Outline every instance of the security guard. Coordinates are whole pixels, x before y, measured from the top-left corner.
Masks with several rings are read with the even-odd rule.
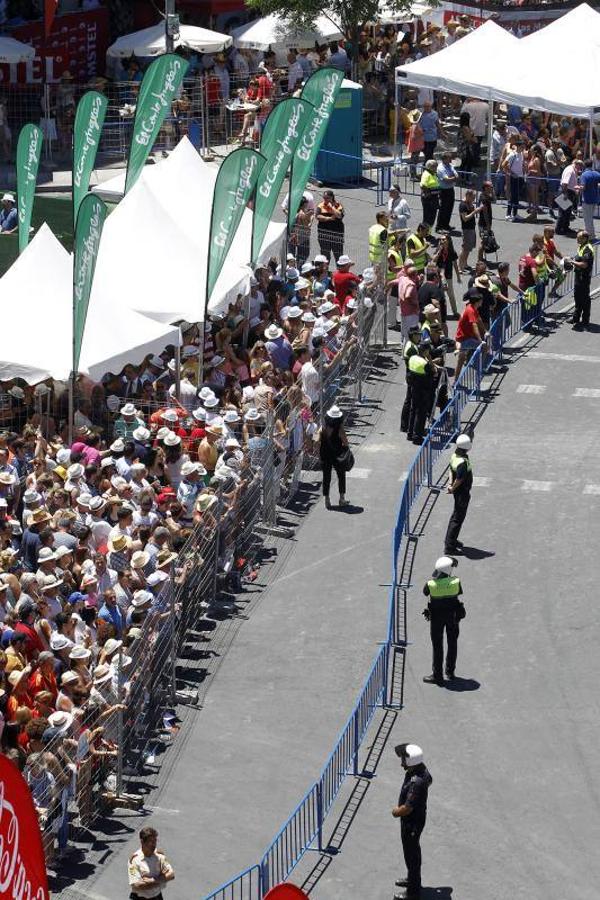
[[[369,262],[378,272],[382,273],[386,265],[387,259],[387,254],[388,234],[387,230],[388,224],[388,218],[386,213],[382,212],[376,214],[376,223],[369,228]]]
[[[422,444],[424,437],[425,425],[430,410],[432,394],[436,370],[429,357],[431,346],[430,342],[421,340],[418,350],[418,354],[411,355],[408,362],[409,377],[411,382],[411,404],[408,425],[407,439],[418,445]]]
[[[423,751],[417,744],[400,744],[395,747],[395,752],[406,772],[397,804],[392,810],[392,817],[401,819],[401,836],[403,852],[407,870],[407,878],[396,881],[396,885],[407,887],[404,895],[396,894],[393,900],[419,900],[421,888],[421,858],[420,837],[426,823],[428,790],[432,782],[432,778],[423,761]]]
[[[466,515],[470,500],[470,496],[473,480],[472,469],[468,453],[472,446],[472,442],[468,434],[460,434],[456,441],[456,449],[450,460],[451,482],[447,490],[454,498],[454,509],[449,521],[445,539],[445,554],[450,555],[462,549],[463,545],[458,539],[459,534]]]
[[[428,261],[427,245],[427,236],[429,232],[429,226],[425,223],[419,224],[415,233],[409,235],[406,240],[406,252],[413,260],[418,273],[422,273],[425,269]]]
[[[462,593],[462,587],[459,578],[452,575],[452,569],[458,564],[451,557],[443,556],[436,561],[434,572],[423,588],[423,594],[429,598],[428,605],[423,611],[423,615],[430,624],[430,633],[433,653],[432,674],[422,678],[425,683],[444,685],[443,671],[444,651],[444,631],[446,632],[447,648],[445,672],[448,679],[453,680],[455,671],[460,620],[465,617],[465,609],[459,597]]]
[[[578,249],[576,256],[571,259],[574,270],[575,281],[574,286],[574,294],[575,310],[571,320],[574,331],[589,327],[590,322],[591,302],[590,289],[594,263],[594,248],[590,242],[588,233],[580,230],[577,234]]]
[[[419,325],[415,325],[409,329],[409,338],[405,343],[403,349],[403,356],[406,368],[406,393],[404,402],[401,413],[401,431],[407,433],[408,429],[412,399],[412,381],[409,369],[409,361],[412,355],[418,355],[418,351],[421,334],[421,330]]]

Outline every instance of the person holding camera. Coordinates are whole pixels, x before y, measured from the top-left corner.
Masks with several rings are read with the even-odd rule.
[[[464,606],[459,598],[462,593],[462,586],[459,578],[453,575],[452,571],[457,565],[457,560],[445,555],[436,561],[434,572],[423,588],[424,595],[429,598],[427,606],[423,611],[423,615],[430,624],[430,633],[433,653],[432,674],[424,677],[423,682],[430,684],[444,685],[444,631],[446,634],[447,648],[445,664],[445,673],[448,680],[453,681],[457,656],[457,644],[459,633],[459,623],[466,615]]]

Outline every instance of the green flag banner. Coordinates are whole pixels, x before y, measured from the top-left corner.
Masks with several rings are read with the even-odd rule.
[[[292,228],[302,196],[319,150],[345,74],[341,70],[326,66],[312,74],[305,84],[301,94],[301,99],[310,102],[315,108],[304,130],[293,157],[291,170],[288,215],[288,231]]]
[[[32,124],[27,124],[22,127],[19,135],[17,147],[16,164],[17,195],[18,205],[18,232],[19,254],[25,249],[29,241],[29,235],[37,178],[42,146],[43,134],[40,128]]]
[[[175,98],[189,65],[187,61],[174,54],[165,54],[154,60],[145,72],[139,91],[127,168],[125,194],[132,187],[139,177],[160,130],[165,117],[171,113],[172,103]]]
[[[229,154],[220,166],[214,189],[207,266],[207,278],[206,301],[207,305],[224,263],[231,244],[241,221],[245,209],[253,193],[265,161],[264,156],[257,151],[249,148],[240,148]]]
[[[92,194],[87,194],[80,203],[75,227],[73,267],[73,373],[78,371],[81,350],[99,245],[107,210],[106,204],[99,198]]]
[[[88,191],[91,176],[94,166],[108,104],[107,97],[95,91],[88,91],[81,98],[77,107],[74,126],[73,151],[73,223],[77,223],[77,215],[81,202]]]
[[[257,263],[267,228],[274,210],[281,187],[299,141],[314,108],[310,103],[299,98],[290,98],[279,103],[270,113],[263,128],[260,149],[266,160],[259,177],[257,184],[252,235],[251,261]]]

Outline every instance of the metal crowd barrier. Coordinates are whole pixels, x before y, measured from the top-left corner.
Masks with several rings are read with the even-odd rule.
[[[319,850],[323,850],[323,824],[347,775],[359,775],[358,752],[376,708],[387,705],[393,650],[406,647],[405,629],[398,629],[400,577],[398,563],[402,541],[411,535],[410,513],[422,490],[433,485],[434,468],[451,442],[460,431],[463,412],[468,402],[480,396],[482,381],[494,363],[501,360],[505,345],[519,332],[533,328],[543,323],[544,311],[570,294],[573,289],[573,273],[569,271],[563,284],[563,295],[552,298],[544,285],[537,287],[537,303],[531,308],[518,301],[510,304],[491,325],[489,345],[477,349],[457,379],[452,398],[433,423],[408,472],[403,488],[393,534],[392,583],[389,594],[387,637],[376,656],[359,697],[318,780],[312,785],[267,849],[260,862],[236,876],[203,898],[203,900],[261,900],[270,888],[287,878],[310,847],[316,842]],[[594,276],[600,275],[600,258],[595,256]]]

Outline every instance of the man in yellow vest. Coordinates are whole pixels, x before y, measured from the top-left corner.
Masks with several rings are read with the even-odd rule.
[[[432,674],[422,678],[425,683],[444,685],[444,632],[446,633],[447,649],[445,667],[445,675],[451,682],[454,678],[457,655],[457,644],[459,633],[459,622],[465,615],[464,607],[459,598],[463,591],[459,578],[452,574],[452,570],[457,564],[456,560],[444,555],[436,561],[434,572],[423,588],[424,595],[429,598],[427,606],[423,611],[423,615],[430,624],[430,633],[433,653]]]
[[[471,438],[466,434],[460,434],[456,441],[456,449],[450,460],[450,470],[451,480],[447,490],[454,497],[454,509],[450,518],[445,538],[445,544],[444,553],[449,554],[460,552],[463,546],[458,537],[468,509],[473,480],[472,469],[468,454],[472,446]]]
[[[435,159],[430,159],[425,162],[420,182],[421,192],[421,199],[423,211],[423,222],[431,228],[435,223],[439,207],[440,182],[437,176],[437,163]]]
[[[419,224],[415,233],[409,235],[406,240],[406,253],[413,261],[418,273],[424,272],[428,261],[427,247],[428,247],[427,237],[429,233],[429,226],[425,223]]]
[[[582,230],[577,233],[577,240],[578,248],[577,253],[571,260],[574,270],[574,294],[575,310],[571,320],[574,331],[589,327],[590,322],[591,303],[590,290],[594,264],[594,249],[590,241],[588,232]]]
[[[432,392],[436,370],[429,357],[431,346],[430,342],[420,341],[418,353],[409,357],[408,362],[408,376],[411,387],[411,404],[408,425],[407,439],[418,445],[422,444],[424,437],[426,420],[431,408],[431,402]]]
[[[376,223],[369,228],[369,262],[378,275],[383,275],[386,265],[387,259],[388,237],[388,217],[386,212],[381,212],[376,214]]]

